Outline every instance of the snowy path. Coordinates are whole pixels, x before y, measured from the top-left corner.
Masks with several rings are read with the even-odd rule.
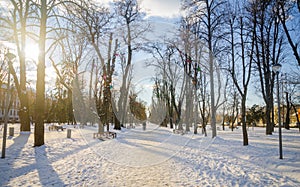
[[[118,138],[114,140],[102,142],[100,146],[90,146],[100,156],[110,161],[120,165],[132,167],[142,167],[156,165],[160,164],[166,161],[174,156],[179,151],[183,149],[186,144],[190,141],[190,138],[185,136],[177,135],[170,133],[170,130],[163,129],[159,128],[160,129],[153,129],[149,131],[133,130],[126,132],[127,133],[118,134]],[[92,145],[100,141],[92,138],[91,140],[92,135],[90,130],[85,129],[81,131],[83,137],[87,140],[88,144]]]
[[[46,145],[38,148],[33,148],[33,134],[28,135],[22,134],[8,140],[7,159],[0,159],[0,186],[118,186],[228,186],[300,186],[300,135],[295,131],[289,131],[289,136],[285,136],[284,160],[278,160],[276,135],[267,138],[259,129],[256,133],[249,133],[252,144],[246,147],[242,146],[240,132],[219,131],[219,137],[213,140],[209,137],[203,137],[199,135],[175,135],[168,129],[161,128],[144,131],[138,128],[119,132],[117,139],[106,141],[101,141],[92,138],[93,128],[89,127],[81,130],[72,128],[72,139],[66,139],[66,132],[46,132]]]

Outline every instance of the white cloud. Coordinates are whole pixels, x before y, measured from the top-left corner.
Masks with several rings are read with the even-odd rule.
[[[141,0],[141,7],[143,11],[147,13],[147,17],[152,16],[164,17],[168,18],[172,18],[178,16],[180,13],[180,9],[181,5],[180,4],[180,0]],[[101,4],[107,5],[111,2],[113,2],[113,0],[95,0],[102,3]]]
[[[143,0],[141,4],[142,9],[147,12],[147,16],[153,16],[166,17],[170,18],[171,17],[175,17],[179,15],[180,13],[180,0]]]

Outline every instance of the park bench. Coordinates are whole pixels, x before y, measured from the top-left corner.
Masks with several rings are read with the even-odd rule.
[[[53,130],[60,131],[58,130],[64,131],[62,130],[67,129],[61,125],[58,125],[55,124],[51,125],[48,127],[50,132],[51,130],[55,131]]]
[[[174,128],[173,133],[178,134],[184,135],[185,133],[185,131],[183,130],[175,129]]]
[[[93,133],[93,138],[95,139],[96,138],[104,140],[105,139],[113,139],[117,137],[117,133],[113,132],[104,132],[102,133]]]

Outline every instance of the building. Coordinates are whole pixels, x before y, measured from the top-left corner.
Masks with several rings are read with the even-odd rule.
[[[9,122],[19,122],[19,117],[18,113],[20,106],[20,102],[17,95],[17,91],[14,89],[10,90],[11,93],[10,94],[7,88],[7,84],[2,84],[0,88],[0,122],[4,122],[5,118],[6,111],[8,104],[10,104],[8,116],[9,118]],[[9,94],[11,96],[11,103],[8,103],[8,98]]]

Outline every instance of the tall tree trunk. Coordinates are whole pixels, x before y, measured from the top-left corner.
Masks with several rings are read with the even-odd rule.
[[[15,86],[16,84],[18,94],[20,101],[20,105],[19,116],[21,125],[20,130],[23,131],[30,131],[30,125],[29,108],[28,95],[26,87],[26,68],[25,55],[26,37],[27,19],[29,15],[29,11],[31,4],[29,0],[17,2],[15,0],[11,0],[11,1],[15,6],[14,5],[13,21],[14,25],[12,26],[14,31],[14,38],[15,42],[17,45],[17,49],[19,58],[20,72],[19,81],[13,68],[12,73],[12,74],[14,78]],[[19,23],[20,24],[20,28],[18,28]]]
[[[208,117],[206,117],[206,104],[205,99],[202,99],[202,111],[200,108],[200,113],[202,120],[202,134],[206,135],[205,136],[206,138],[207,134],[206,128]]]
[[[19,95],[20,99],[21,108],[19,113],[20,117],[21,125],[21,131],[30,131],[30,122],[29,111],[28,98],[26,86],[26,71],[25,56],[26,36],[26,30],[27,12],[24,12],[24,16],[21,20],[21,50],[20,55],[21,53],[20,60],[20,88],[21,90]],[[26,9],[28,9],[29,3],[27,0],[26,5]]]
[[[30,115],[29,110],[28,97],[27,90],[26,93],[24,92],[20,94],[19,93],[20,105],[19,116],[21,125],[20,127],[20,131],[27,132],[25,131],[30,131]]]
[[[286,97],[287,109],[286,116],[285,129],[289,130],[290,128],[290,124],[289,126],[290,122],[290,104],[288,96],[289,98],[288,93],[287,91],[286,93]]]
[[[104,126],[101,119],[100,121],[99,119],[98,129],[98,133],[103,134],[104,132]]]
[[[117,130],[121,130],[121,125],[120,121],[116,115],[114,111],[113,111],[114,125],[114,129]]]
[[[185,96],[186,102],[185,119],[186,128],[185,130],[186,132],[190,132],[191,115],[191,107],[189,106],[192,106],[191,99],[192,101],[191,87],[190,83],[189,78],[186,78],[186,86],[185,84],[186,88],[185,87],[186,94],[186,98]]]
[[[299,114],[296,107],[292,102],[291,105],[291,106],[294,110],[297,122],[297,125],[299,129],[299,133],[300,131],[300,125]]]
[[[215,99],[214,82],[214,65],[212,51],[209,51],[209,66],[210,82],[210,86],[211,106],[211,118],[210,122],[212,130],[212,136],[213,138],[217,136],[216,125],[216,112]]]
[[[93,112],[92,109],[94,104],[95,104],[93,99],[92,98],[92,93],[93,81],[94,69],[95,63],[95,59],[93,59],[92,64],[90,75],[89,90],[88,95],[89,93],[89,100],[88,98],[89,104],[88,108],[89,112],[88,114],[89,120],[89,121],[93,127],[94,124],[93,114],[94,115],[92,112]]]
[[[246,125],[246,94],[244,95],[242,95],[242,101],[241,105],[242,109],[242,121],[241,119],[242,123],[243,139],[243,145],[246,146],[248,145],[248,137]]]
[[[269,103],[267,103],[266,108],[266,125],[267,123],[266,128],[266,135],[272,135],[273,129],[272,131],[273,127],[272,128],[273,124],[271,123],[271,119],[272,105],[271,107]]]
[[[12,76],[13,76],[14,80],[17,90],[20,101],[20,105],[19,116],[21,125],[20,127],[20,131],[30,131],[30,122],[29,111],[28,98],[26,89],[22,91],[22,87],[21,84],[19,84],[17,75],[12,64],[9,64]],[[26,76],[25,77],[26,79]]]
[[[39,146],[44,145],[44,121],[45,115],[44,117],[45,103],[45,53],[46,33],[47,11],[47,4],[46,0],[41,0],[41,9],[40,7],[41,13],[40,27],[39,46],[40,51],[39,55],[37,69],[36,98],[36,118],[34,136],[34,146]]]
[[[173,129],[174,128],[173,121],[174,118],[173,113],[173,108],[171,104],[170,106],[170,101],[168,101],[169,116],[169,118],[170,128]]]

